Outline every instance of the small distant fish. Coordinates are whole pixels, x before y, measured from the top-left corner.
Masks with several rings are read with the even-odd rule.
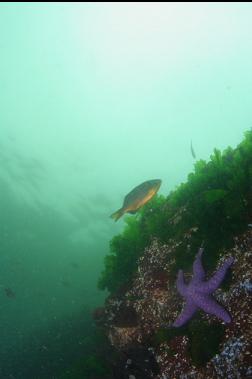
[[[10,288],[4,288],[5,293],[7,297],[11,298],[15,298],[16,296],[12,289]]]
[[[71,262],[71,266],[76,269],[77,268],[79,268],[79,264],[75,262]]]
[[[191,153],[194,159],[196,159],[196,155],[194,149],[193,150],[192,140],[191,142]]]
[[[45,297],[45,293],[41,291],[37,292],[38,299],[39,298]]]
[[[136,187],[130,192],[125,196],[122,208],[118,210],[109,217],[113,218],[116,222],[124,213],[129,213],[134,214],[144,205],[156,194],[160,187],[161,183],[160,178],[155,180],[151,180],[144,182]]]
[[[252,224],[248,224],[248,227],[252,227]]]
[[[63,286],[68,287],[70,287],[71,283],[67,280],[62,280],[61,282]]]

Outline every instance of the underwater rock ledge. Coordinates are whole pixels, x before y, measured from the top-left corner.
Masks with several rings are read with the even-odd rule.
[[[252,377],[252,326],[251,298],[252,284],[252,230],[234,238],[234,247],[220,253],[217,266],[214,272],[219,268],[228,257],[233,256],[234,260],[229,277],[221,288],[215,290],[214,297],[232,316],[232,323],[225,324],[215,316],[201,312],[197,312],[188,324],[179,328],[173,328],[172,324],[180,313],[183,306],[183,300],[177,291],[173,273],[174,255],[177,248],[186,245],[190,250],[190,241],[196,230],[192,229],[178,242],[171,240],[166,244],[161,244],[157,239],[153,239],[150,247],[146,248],[144,254],[138,261],[138,269],[132,284],[124,295],[108,297],[98,323],[104,327],[111,344],[118,353],[119,358],[115,363],[114,378],[147,379],[190,378],[205,379],[226,378],[231,379]],[[185,269],[185,281],[189,281],[192,274]],[[207,246],[205,246],[205,255],[207,260]],[[207,276],[211,277],[213,272],[207,272]]]

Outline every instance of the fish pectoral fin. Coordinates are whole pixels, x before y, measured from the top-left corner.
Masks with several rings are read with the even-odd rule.
[[[138,212],[138,208],[137,210],[131,210],[127,211],[127,213],[134,214],[136,214]]]

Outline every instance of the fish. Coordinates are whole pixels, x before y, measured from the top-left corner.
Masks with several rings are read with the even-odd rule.
[[[123,206],[111,215],[110,217],[116,221],[126,213],[134,214],[143,206],[156,194],[160,187],[162,182],[160,179],[155,179],[153,180],[148,180],[137,186],[130,192],[126,195],[124,199]]]
[[[67,280],[63,279],[61,282],[63,286],[68,287],[70,287],[71,283]]]
[[[192,145],[192,140],[191,143],[191,153],[194,159],[196,159],[196,155]]]
[[[71,266],[76,269],[80,267],[79,266],[78,263],[74,262],[71,262]]]
[[[7,297],[11,298],[15,298],[16,296],[12,289],[10,288],[4,288],[5,293]]]

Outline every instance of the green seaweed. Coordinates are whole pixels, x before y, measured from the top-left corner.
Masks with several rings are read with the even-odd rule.
[[[226,195],[227,197],[228,192],[227,190],[221,189],[214,189],[206,191],[202,194],[205,196],[205,200],[206,202],[211,204],[215,202],[221,201]]]
[[[98,283],[98,287],[102,290],[106,289],[112,293],[124,292],[130,285],[137,269],[138,258],[144,253],[144,249],[149,246],[153,237],[158,238],[161,243],[166,243],[171,239],[181,242],[185,233],[193,227],[198,226],[198,231],[192,237],[190,241],[191,249],[187,249],[185,243],[179,246],[174,254],[175,264],[171,267],[172,273],[170,280],[174,280],[178,268],[189,269],[192,264],[196,251],[204,240],[205,252],[203,259],[207,271],[215,269],[221,250],[233,246],[233,236],[247,230],[247,224],[252,222],[252,130],[246,132],[243,140],[234,150],[230,147],[223,151],[215,149],[208,162],[200,160],[195,163],[193,172],[189,174],[186,182],[181,184],[166,197],[157,195],[139,211],[136,215],[125,217],[125,227],[123,232],[113,238],[110,244],[110,251],[105,260],[105,266]],[[182,208],[186,209],[178,217],[177,216]],[[176,217],[179,222],[172,222]]]
[[[165,202],[165,198],[162,195],[157,198],[149,202],[145,209],[145,212],[139,212],[139,214],[134,217],[129,216],[125,218],[126,227],[122,233],[114,237],[110,242],[110,254],[105,257],[105,268],[100,277],[98,284],[98,288],[103,289],[107,289],[113,293],[117,293],[128,286],[137,267],[137,260],[144,249],[150,243],[152,236],[155,236],[155,231],[160,228],[162,221],[159,215],[163,213],[160,211],[161,205]]]
[[[167,341],[169,349],[168,349],[167,353],[172,356],[178,352],[172,349],[172,345],[171,343],[174,338],[178,336],[186,336],[189,338],[189,342],[188,353],[194,365],[199,367],[205,365],[214,355],[218,353],[220,344],[224,335],[225,331],[225,326],[221,324],[217,323],[209,325],[207,321],[202,320],[200,316],[196,316],[195,318],[191,320],[188,324],[182,327],[178,328],[161,328],[156,332],[152,338],[151,342],[154,347],[156,347],[162,343]]]
[[[83,357],[75,359],[73,354],[72,362],[70,366],[66,368],[63,372],[58,374],[56,378],[63,379],[111,379],[112,375],[111,361],[117,359],[117,354],[112,350],[107,338],[104,328],[94,327],[91,334],[89,334],[80,341],[82,347],[83,353]]]
[[[105,362],[102,361],[101,358],[94,355],[90,355],[83,360],[83,373],[84,377],[88,378],[101,377],[101,378],[108,374],[109,374],[109,370]]]
[[[94,354],[91,354],[80,360],[74,364],[68,369],[60,375],[60,379],[110,379],[112,374],[108,362],[103,358]]]
[[[225,326],[219,323],[210,325],[205,321],[196,318],[190,321],[188,328],[189,344],[189,353],[191,358],[194,365],[198,366],[202,366],[206,364],[211,358],[219,352],[219,346],[223,338],[225,331]]]

